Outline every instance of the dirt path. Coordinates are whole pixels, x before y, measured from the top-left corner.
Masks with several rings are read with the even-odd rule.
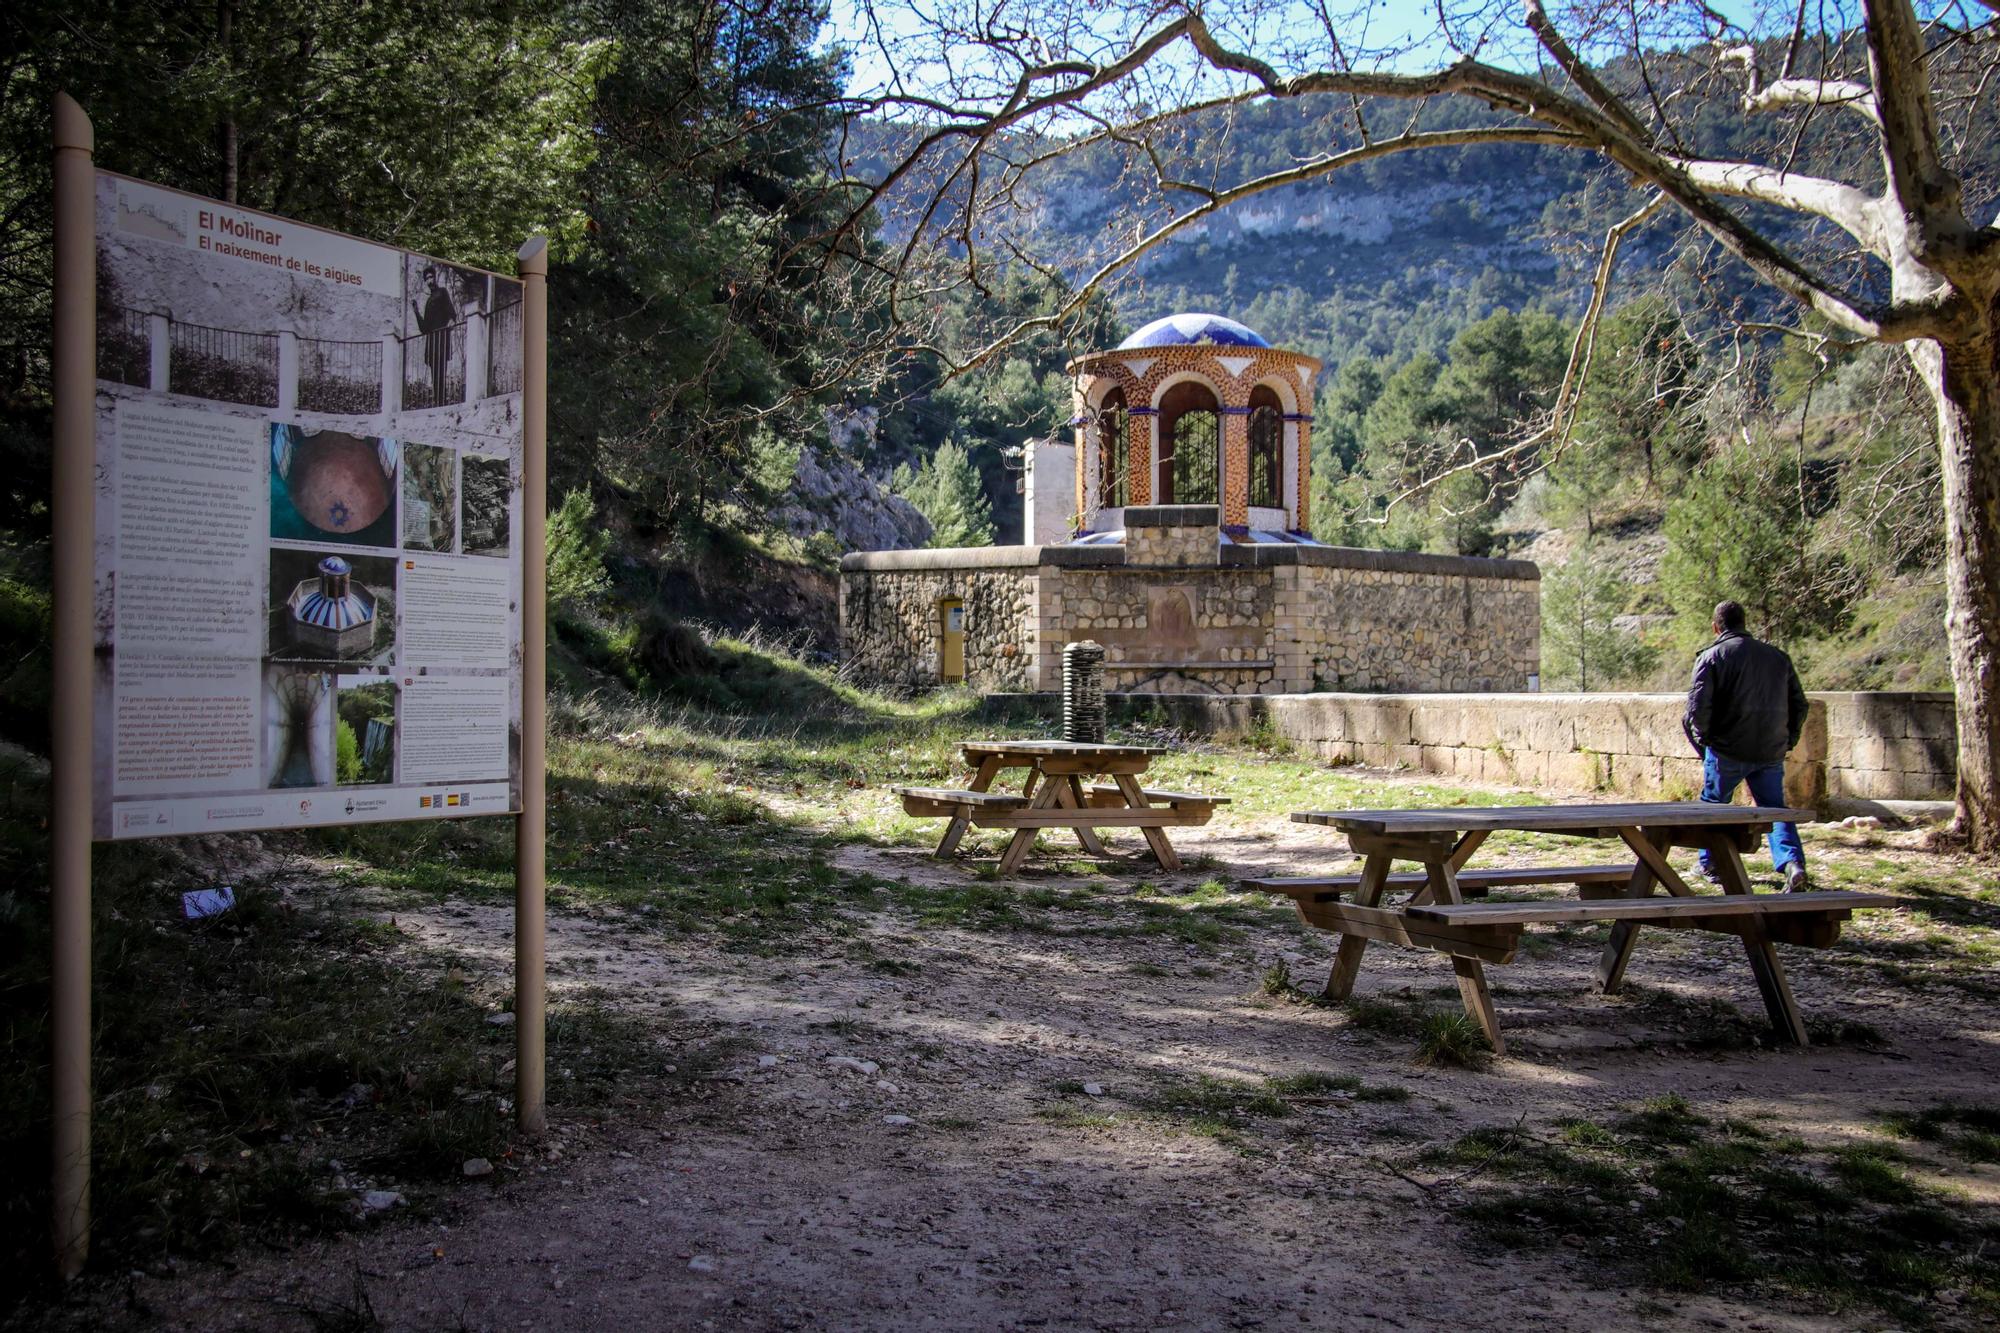
[[[87,1322],[196,1329],[370,1327],[421,1329],[1545,1328],[1595,1330],[1633,1325],[1635,1293],[1605,1288],[1602,1270],[1562,1250],[1491,1254],[1450,1216],[1462,1185],[1412,1165],[1421,1149],[1484,1126],[1609,1113],[1647,1098],[1680,1092],[1717,1117],[1774,1112],[1796,1132],[1839,1139],[1887,1107],[1988,1098],[2000,1079],[2000,1013],[1970,1000],[1914,1005],[1891,987],[1860,985],[1795,949],[1786,955],[1807,1013],[1867,1021],[1888,1036],[1887,1046],[1706,1052],[1677,1046],[1688,1006],[1718,994],[1758,1013],[1752,980],[1728,939],[1649,937],[1632,967],[1636,999],[1590,994],[1590,947],[1556,944],[1492,972],[1513,1053],[1480,1072],[1416,1067],[1407,1041],[1361,1033],[1336,1012],[1265,995],[1258,978],[1280,958],[1305,982],[1326,966],[1327,944],[1269,917],[1211,952],[1161,935],[926,930],[892,910],[863,918],[859,935],[769,957],[722,953],[702,939],[644,934],[619,921],[557,915],[550,923],[556,988],[588,987],[635,1012],[666,1016],[659,1060],[715,1059],[701,1098],[672,1103],[648,1123],[591,1123],[561,1114],[549,1146],[459,1190],[440,1218],[395,1220],[288,1252],[97,1289],[71,1312]],[[1405,1101],[1319,1097],[1247,1141],[1150,1113],[1161,1087],[1202,1075],[1255,1080],[1311,1072],[1357,1075],[1369,1086],[1408,1089]],[[1178,837],[1184,852],[1238,872],[1323,865],[1324,838],[1278,821],[1238,818]],[[1659,1328],[1819,1329],[1870,1326],[1866,1317],[1818,1318],[1769,1301],[1659,1297],[1643,1321]],[[458,907],[398,916],[405,927],[504,978],[510,930],[505,910]],[[1443,959],[1377,945],[1362,976],[1365,996],[1451,988]],[[970,884],[972,873],[909,850],[853,847],[841,859],[878,876]],[[1993,1195],[1994,1170],[1983,1167],[1974,1188]]]

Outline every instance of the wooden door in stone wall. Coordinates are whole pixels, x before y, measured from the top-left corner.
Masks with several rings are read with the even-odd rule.
[[[940,677],[943,683],[961,683],[966,679],[964,607],[960,598],[944,598],[938,602],[938,617]]]

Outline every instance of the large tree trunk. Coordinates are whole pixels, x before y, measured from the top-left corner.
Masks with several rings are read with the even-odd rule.
[[[1937,406],[1947,540],[1948,639],[1957,714],[1958,746],[1957,815],[1955,830],[1976,852],[2000,853],[2000,340],[1995,337],[1995,319],[1989,318],[1982,336],[1963,343],[1912,342],[1908,350]]]

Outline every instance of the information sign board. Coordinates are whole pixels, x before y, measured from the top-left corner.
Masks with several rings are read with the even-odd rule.
[[[109,839],[519,812],[521,807],[523,355],[521,284],[515,280],[99,171],[95,177],[97,301],[93,835]]]

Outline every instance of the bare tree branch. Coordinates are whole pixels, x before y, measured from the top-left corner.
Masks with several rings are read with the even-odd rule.
[[[1742,101],[1743,110],[1754,113],[1792,106],[1823,106],[1842,107],[1860,114],[1879,131],[1882,127],[1882,120],[1873,89],[1864,84],[1848,80],[1783,77],[1767,84],[1762,81],[1760,62],[1755,48],[1745,44],[1720,53],[1725,61],[1743,64],[1745,69],[1747,85]]]
[[[1940,152],[1936,118],[1925,61],[1923,37],[1910,0],[1863,0],[1871,77],[1883,126],[1882,157],[1892,196],[1899,204],[1909,230],[1912,251],[1931,265],[1948,271],[1962,258],[1971,237],[1962,209],[1957,179],[1945,169]]]

